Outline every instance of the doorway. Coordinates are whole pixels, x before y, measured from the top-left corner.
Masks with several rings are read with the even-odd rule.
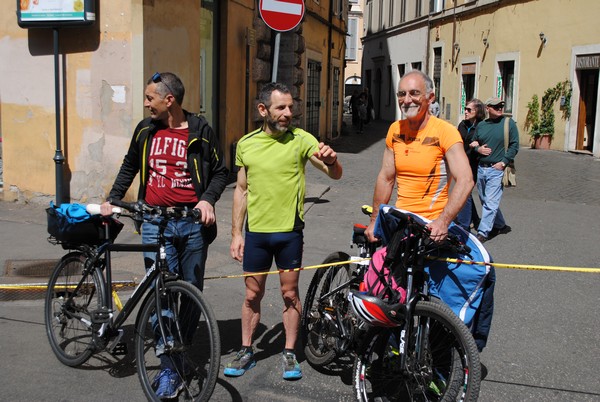
[[[576,150],[593,151],[595,126],[598,92],[599,69],[579,69],[577,73],[580,91],[579,108],[579,112],[577,122],[577,129]]]

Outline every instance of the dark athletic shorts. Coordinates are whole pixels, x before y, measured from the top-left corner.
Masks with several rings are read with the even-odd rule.
[[[303,242],[303,231],[291,231],[293,232],[265,233],[247,232],[245,238],[245,242],[243,262],[243,268],[245,272],[260,272],[270,270],[274,257],[276,265],[279,269],[288,269],[301,267],[302,262]]]

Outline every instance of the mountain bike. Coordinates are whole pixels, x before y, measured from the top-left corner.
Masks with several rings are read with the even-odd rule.
[[[351,256],[344,252],[336,252],[331,254],[324,260],[323,265],[332,264],[331,266],[316,271],[309,285],[305,299],[301,322],[302,335],[305,355],[310,364],[318,367],[327,365],[339,357],[345,356],[356,347],[360,335],[364,332],[364,328],[350,307],[348,299],[350,289],[358,289],[363,279],[365,271],[369,266],[369,259],[377,247],[378,243],[369,243],[364,233],[367,226],[360,224],[354,224],[352,238],[351,247],[357,249],[356,256]],[[372,209],[368,206],[362,206],[363,214],[370,215]]]
[[[426,258],[446,252],[469,256],[470,248],[449,233],[447,242],[439,243],[433,242],[425,225],[414,217],[391,208],[387,214],[397,221],[391,239],[387,245],[386,262],[392,272],[400,273],[401,282],[406,292],[405,300],[383,299],[358,290],[350,290],[348,297],[353,310],[363,321],[370,324],[369,330],[362,336],[361,344],[358,348],[353,371],[353,383],[356,399],[360,401],[475,401],[479,394],[481,371],[478,349],[469,330],[447,305],[429,294],[428,283],[429,274],[425,268]],[[384,215],[381,209],[379,219]]]
[[[68,366],[79,366],[88,360],[92,354],[104,351],[115,354],[127,354],[126,343],[120,342],[124,332],[123,324],[139,305],[136,317],[134,339],[138,376],[145,394],[151,400],[158,400],[156,389],[160,372],[166,365],[176,376],[178,396],[185,400],[207,401],[214,391],[220,364],[220,340],[217,321],[210,306],[199,289],[170,272],[166,262],[165,235],[169,221],[190,218],[198,220],[200,211],[195,209],[154,207],[140,202],[131,204],[111,199],[114,214],[140,222],[149,222],[158,225],[158,244],[119,244],[112,242],[117,235],[111,234],[113,217],[95,217],[101,236],[97,242],[79,243],[77,238],[53,240],[65,248],[74,250],[61,259],[50,276],[45,301],[45,326],[51,348],[59,361]],[[115,311],[113,303],[113,287],[111,265],[111,252],[156,252],[155,264],[149,269],[120,311]],[[90,204],[86,208],[92,213],[99,213],[99,205]],[[120,301],[115,298],[115,304],[120,305]]]

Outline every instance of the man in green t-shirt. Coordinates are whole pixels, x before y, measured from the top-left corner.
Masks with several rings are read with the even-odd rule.
[[[301,267],[303,242],[305,179],[305,166],[307,161],[333,179],[342,178],[342,168],[335,151],[304,130],[291,126],[294,102],[288,87],[278,83],[269,83],[264,86],[258,96],[258,111],[263,118],[263,126],[241,138],[236,149],[236,164],[239,168],[233,202],[231,254],[233,258],[243,263],[244,274],[261,273],[269,270],[274,258],[278,269],[283,270]],[[226,376],[240,376],[256,364],[253,355],[252,338],[260,319],[260,304],[265,291],[266,274],[245,277],[246,291],[241,313],[242,333],[242,348],[224,370]],[[294,352],[301,315],[301,306],[298,289],[299,272],[280,272],[280,287],[284,303],[283,320],[286,338],[283,356],[283,379],[298,379],[303,376]],[[241,232],[245,220],[246,238]]]

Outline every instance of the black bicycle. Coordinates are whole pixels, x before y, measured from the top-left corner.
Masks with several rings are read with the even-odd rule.
[[[344,252],[335,252],[331,254],[323,261],[323,265],[331,264],[331,266],[316,271],[308,288],[304,303],[301,325],[305,356],[310,364],[317,367],[326,366],[337,358],[347,356],[356,346],[365,327],[354,313],[349,304],[348,295],[350,290],[359,288],[366,270],[369,266],[370,258],[379,244],[368,242],[365,233],[366,226],[361,224],[354,224],[351,247],[357,249],[356,255],[352,256]],[[371,208],[363,205],[362,210],[364,214],[370,215]]]
[[[399,222],[387,246],[386,264],[406,291],[405,300],[394,300],[392,293],[386,299],[355,290],[349,291],[349,301],[355,313],[365,322],[370,324],[370,329],[363,335],[361,345],[357,350],[353,375],[353,382],[356,399],[362,401],[476,401],[479,393],[481,372],[478,350],[470,331],[446,304],[430,295],[428,287],[428,273],[425,268],[425,258],[448,252],[467,256],[471,250],[452,234],[443,244],[433,242],[426,226],[413,217],[391,208],[388,212]]]
[[[96,242],[93,235],[85,244],[80,236],[52,239],[66,249],[74,249],[60,260],[50,277],[45,302],[45,324],[50,346],[59,360],[67,366],[78,366],[87,361],[93,353],[105,351],[115,354],[126,354],[126,343],[121,342],[124,322],[140,306],[135,322],[134,342],[138,376],[145,394],[151,400],[158,400],[156,393],[158,375],[166,365],[176,377],[179,391],[177,395],[185,400],[207,401],[213,393],[220,365],[220,340],[217,322],[210,306],[199,289],[170,272],[167,265],[165,249],[165,232],[168,221],[192,216],[199,220],[199,211],[194,209],[153,207],[142,203],[127,203],[111,199],[112,204],[130,212],[124,215],[119,208],[112,209],[115,214],[130,218],[137,222],[159,222],[158,244],[114,244],[114,218],[94,216],[95,229],[100,231]],[[156,262],[147,272],[120,311],[115,311],[113,304],[113,285],[111,271],[111,252],[156,252]]]

